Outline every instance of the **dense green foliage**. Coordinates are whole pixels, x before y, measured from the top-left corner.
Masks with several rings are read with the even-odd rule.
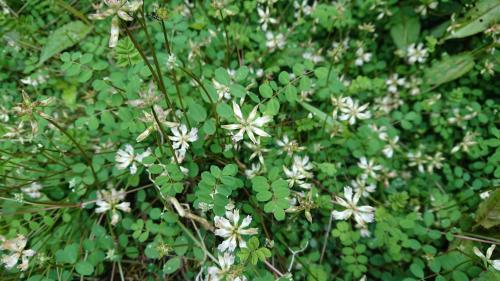
[[[500,103],[498,79],[500,1],[398,0],[236,0],[160,1],[106,0],[101,2],[59,0],[21,1],[0,0],[0,280],[225,280],[229,281],[314,280],[424,280],[483,281],[500,280],[500,261],[493,245],[500,245]]]

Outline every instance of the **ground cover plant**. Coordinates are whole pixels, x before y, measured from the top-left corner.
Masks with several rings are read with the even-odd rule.
[[[140,1],[134,0],[74,1],[52,0],[30,1],[0,0],[0,272],[0,280],[224,280],[228,281],[259,280],[439,280],[500,280],[500,254],[494,247],[500,244],[500,105],[498,81],[500,1],[408,0],[325,1],[303,0],[258,0]]]

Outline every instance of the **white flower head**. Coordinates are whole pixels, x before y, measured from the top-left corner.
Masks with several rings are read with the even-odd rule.
[[[288,136],[286,135],[285,134],[281,140],[277,140],[276,143],[281,149],[278,153],[281,154],[284,152],[287,153],[288,156],[292,156],[294,152],[297,152],[305,150],[305,147],[301,146],[299,146],[298,142],[295,140],[290,140]]]
[[[336,196],[335,202],[346,209],[343,211],[332,211],[333,217],[337,220],[346,220],[353,216],[357,224],[361,225],[365,225],[374,221],[374,216],[375,208],[368,206],[357,206],[358,203],[361,196],[361,192],[356,192],[354,195],[352,188],[347,185],[344,189],[344,198]]]
[[[276,24],[278,21],[274,18],[271,17],[269,9],[269,6],[268,6],[264,9],[258,6],[257,10],[259,17],[259,23],[261,24],[262,30],[266,31],[269,23],[274,24]]]
[[[358,167],[362,169],[363,171],[362,177],[366,179],[368,177],[374,178],[375,179],[378,177],[377,172],[382,170],[384,166],[380,165],[376,165],[373,159],[367,160],[367,158],[363,156],[364,157],[361,157],[358,163]]]
[[[42,185],[37,182],[34,182],[29,185],[29,186],[21,188],[21,191],[25,194],[33,198],[37,199],[41,197],[42,195],[40,191],[42,189]]]
[[[28,267],[29,259],[37,253],[34,250],[30,249],[25,250],[27,243],[27,238],[23,235],[18,235],[17,237],[9,240],[5,240],[2,236],[0,247],[0,250],[7,252],[8,251],[11,253],[3,255],[0,261],[4,265],[6,269],[11,270],[18,262],[21,258],[21,263],[16,267],[22,271],[26,271]]]
[[[272,120],[272,117],[268,116],[257,117],[258,106],[255,106],[247,118],[244,118],[240,107],[237,103],[233,102],[233,109],[235,117],[237,120],[238,124],[223,125],[222,128],[229,130],[238,130],[238,132],[233,136],[233,140],[237,142],[243,138],[243,134],[246,133],[250,139],[254,144],[258,144],[255,134],[262,137],[267,137],[271,136],[268,133],[261,129],[261,127]]]
[[[218,99],[219,101],[223,99],[229,100],[231,97],[230,91],[229,87],[223,84],[218,82],[217,80],[213,79],[212,82],[215,89],[218,95]]]
[[[267,32],[266,33],[266,45],[271,51],[276,49],[282,49],[285,47],[286,43],[286,39],[284,35],[280,33],[276,35],[269,31]]]
[[[362,177],[360,177],[355,180],[352,180],[351,183],[352,187],[353,187],[355,192],[358,193],[358,192],[362,194],[363,197],[367,197],[376,190],[376,185],[372,183],[368,184],[367,184],[365,179]]]
[[[222,252],[228,251],[233,253],[236,248],[239,245],[240,248],[246,248],[246,243],[242,236],[243,235],[255,235],[259,232],[257,228],[247,228],[250,224],[253,218],[249,215],[240,222],[240,218],[239,209],[235,209],[232,211],[226,211],[225,217],[215,216],[214,220],[216,229],[215,231],[215,235],[225,238],[225,239],[220,245],[219,243],[218,249]]]
[[[116,0],[104,0],[104,3],[109,7],[104,10],[94,14],[89,15],[89,18],[93,20],[101,20],[113,15],[111,26],[109,43],[109,47],[112,48],[116,47],[118,41],[120,28],[120,19],[126,21],[132,21],[133,19],[132,14],[139,9],[142,5],[142,0],[138,1]]]
[[[245,281],[248,279],[243,275],[241,274],[241,270],[237,269],[238,268],[233,267],[235,259],[233,255],[229,252],[225,252],[222,257],[219,254],[218,260],[219,266],[212,266],[207,269],[208,275],[204,281],[220,281],[224,280],[231,281]]]
[[[269,149],[264,148],[260,143],[260,138],[257,138],[257,143],[252,143],[246,142],[244,143],[246,147],[252,151],[252,153],[249,158],[249,160],[252,160],[257,157],[258,158],[260,163],[264,164],[264,160],[263,153],[265,153],[269,151]]]
[[[131,144],[126,144],[124,149],[119,149],[116,154],[115,159],[117,163],[116,167],[120,170],[127,169],[125,168],[130,167],[130,172],[133,176],[137,171],[137,163],[141,163],[144,158],[152,154],[149,149],[144,152],[140,154],[135,154],[134,149]]]
[[[95,210],[96,213],[103,213],[111,210],[111,224],[114,225],[119,221],[120,217],[117,211],[118,210],[125,212],[129,212],[131,211],[129,202],[122,202],[125,198],[126,194],[124,190],[117,190],[113,188],[109,190],[104,190],[98,191],[97,196],[96,205],[98,206]]]
[[[408,63],[413,64],[417,63],[416,62],[420,63],[424,63],[425,62],[428,55],[428,50],[424,48],[423,43],[416,44],[418,45],[413,44],[409,45],[407,49],[407,57]]]
[[[493,244],[487,249],[486,254],[486,255],[481,252],[477,247],[473,247],[473,251],[476,255],[482,259],[486,267],[490,265],[496,270],[500,271],[500,259],[494,260],[491,259],[493,252],[496,246],[497,245]]]
[[[391,93],[397,93],[398,91],[398,86],[402,86],[405,85],[405,78],[399,78],[399,76],[397,73],[393,73],[386,81],[386,85],[388,86],[388,91]]]
[[[357,66],[361,66],[370,61],[372,57],[372,53],[366,52],[365,51],[362,47],[359,47],[356,52],[356,56],[355,65]]]
[[[261,169],[261,164],[259,163],[252,163],[251,168],[245,170],[245,175],[250,179],[254,177],[260,173]]]
[[[365,104],[360,106],[358,101],[356,99],[355,101],[349,97],[347,97],[345,101],[345,106],[340,109],[343,114],[339,116],[339,119],[343,121],[348,120],[348,121],[350,125],[354,125],[355,124],[357,119],[363,120],[371,118],[371,114],[367,109],[369,105],[368,103]]]
[[[183,124],[178,127],[175,127],[171,128],[171,133],[172,131],[173,136],[169,136],[169,139],[173,142],[172,146],[174,149],[179,151],[181,155],[185,155],[186,152],[189,147],[189,142],[193,142],[197,140],[198,138],[198,129],[196,128],[192,128],[188,131],[187,126]]]

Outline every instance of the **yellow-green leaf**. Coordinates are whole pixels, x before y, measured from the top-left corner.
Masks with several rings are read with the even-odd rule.
[[[88,35],[92,28],[92,27],[87,25],[80,21],[74,21],[64,25],[56,30],[51,34],[49,36],[45,45],[42,50],[39,61],[38,65],[42,65],[48,59],[66,49],[76,44]]]
[[[432,67],[425,72],[425,79],[428,84],[433,85],[439,85],[456,79],[462,76],[472,69],[474,65],[474,58],[470,52],[466,52],[458,55],[447,57],[436,63],[434,63]]]
[[[484,0],[482,1],[478,1],[462,18],[457,20],[456,23],[459,26],[445,38],[447,39],[458,38],[462,38],[476,34],[485,30],[491,26],[494,23],[498,22],[500,19],[500,0]]]

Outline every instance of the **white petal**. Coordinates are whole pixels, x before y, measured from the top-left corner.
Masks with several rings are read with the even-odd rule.
[[[336,211],[332,211],[332,213],[333,217],[337,220],[345,220],[349,218],[352,214],[352,210],[348,209],[349,210],[340,211],[342,212]]]
[[[114,16],[112,20],[111,27],[109,43],[109,47],[112,48],[116,47],[118,41],[119,33],[119,21],[118,17]]]
[[[244,119],[240,108],[239,105],[235,102],[233,102],[233,111],[238,120],[242,120]]]

